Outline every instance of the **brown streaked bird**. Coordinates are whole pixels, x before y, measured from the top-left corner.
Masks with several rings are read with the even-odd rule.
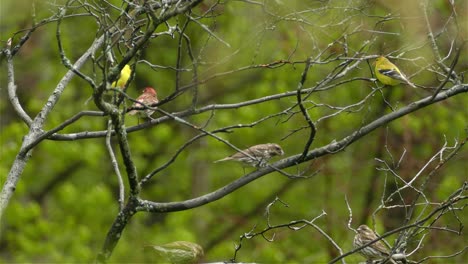
[[[390,256],[390,251],[381,240],[380,240],[360,250],[359,253],[367,259],[373,261],[373,260],[382,259],[388,258]],[[353,244],[354,248],[358,248],[378,238],[378,237],[374,231],[370,229],[367,225],[362,225],[357,228],[357,233],[354,238]],[[391,258],[388,259],[390,263],[396,264],[396,262]]]
[[[275,156],[281,155],[285,154],[281,147],[277,144],[273,143],[267,143],[265,144],[261,144],[252,146],[242,151],[243,152],[238,152],[232,155],[222,159],[215,161],[215,163],[220,162],[233,160],[231,161],[238,161],[257,168],[266,167],[268,160]]]

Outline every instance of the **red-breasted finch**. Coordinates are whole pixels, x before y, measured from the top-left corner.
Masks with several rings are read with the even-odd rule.
[[[143,93],[135,100],[139,102],[139,103],[135,102],[132,106],[132,108],[143,108],[140,110],[141,109],[136,109],[132,110],[127,114],[132,115],[134,115],[138,113],[140,117],[150,117],[154,112],[154,110],[148,109],[143,109],[144,106],[141,104],[144,104],[148,106],[150,106],[159,102],[156,91],[152,88],[150,87],[146,87],[143,91]]]

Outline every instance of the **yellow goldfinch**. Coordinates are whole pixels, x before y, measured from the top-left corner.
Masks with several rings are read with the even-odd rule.
[[[375,73],[377,78],[382,84],[387,85],[394,86],[400,83],[405,83],[409,85],[414,88],[417,87],[409,81],[403,73],[401,73],[397,66],[390,62],[387,58],[381,56],[376,59],[375,64]]]
[[[132,71],[129,65],[125,65],[121,72],[120,72],[118,80],[113,82],[111,87],[123,89],[125,86],[125,85],[130,77]],[[86,105],[93,97],[92,96],[86,100],[84,104]]]
[[[123,88],[127,82],[130,77],[132,71],[129,65],[125,65],[123,69],[121,71],[118,80],[113,82],[112,85],[112,87]]]

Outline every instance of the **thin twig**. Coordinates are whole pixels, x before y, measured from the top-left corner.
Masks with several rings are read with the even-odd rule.
[[[304,117],[306,121],[310,128],[310,132],[309,137],[304,147],[301,157],[298,159],[301,160],[306,156],[308,151],[309,151],[310,146],[315,138],[316,130],[315,126],[310,117],[302,102],[301,91],[304,84],[307,78],[307,74],[311,65],[311,58],[309,57],[306,61],[305,69],[304,70],[301,76],[301,79],[298,86],[297,91],[297,102]]]
[[[119,197],[118,201],[119,205],[119,211],[122,211],[124,207],[124,203],[125,187],[123,181],[118,164],[116,157],[112,148],[111,141],[111,139],[112,123],[110,119],[108,121],[108,132],[106,138],[106,146],[111,159],[111,163],[115,173],[117,177],[119,189]]]

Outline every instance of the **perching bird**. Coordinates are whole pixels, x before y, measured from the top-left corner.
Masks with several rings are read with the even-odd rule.
[[[242,162],[246,164],[257,168],[266,166],[268,160],[274,156],[285,154],[282,149],[278,144],[270,143],[262,144],[252,146],[247,149],[243,150],[242,152],[238,152],[234,154],[223,159],[215,161],[215,163],[219,162],[232,160]]]
[[[114,88],[118,88],[123,89],[128,81],[128,80],[130,77],[132,71],[129,65],[125,65],[123,69],[121,71],[117,80],[112,83],[111,87]],[[93,100],[93,96],[92,96],[86,100],[84,104],[86,105],[92,98]]]
[[[396,65],[390,62],[386,57],[380,56],[375,61],[375,73],[377,78],[382,84],[387,85],[394,86],[400,83],[405,83],[409,85],[414,88],[416,88],[416,86],[408,80],[404,74],[400,72]]]
[[[130,66],[128,64],[124,66],[124,67],[120,72],[118,80],[113,82],[111,87],[124,88],[130,77],[132,71],[131,70]]]
[[[135,102],[132,106],[132,108],[141,108],[145,107],[141,104],[144,104],[148,106],[150,106],[159,102],[156,91],[152,88],[148,87],[144,88],[143,93],[135,100],[141,103],[139,103]],[[154,112],[154,110],[148,109],[143,109],[139,110],[135,109],[130,111],[128,114],[130,115],[134,115],[138,113],[140,117],[150,117]]]
[[[165,263],[178,264],[186,264],[199,263],[204,254],[203,248],[199,245],[195,243],[186,241],[175,241],[167,244],[150,246],[146,246],[145,249],[149,249],[152,251],[155,258],[156,259]]]
[[[390,252],[383,242],[380,240],[360,250],[359,253],[363,256],[368,260],[384,259],[389,257]],[[367,225],[362,225],[357,228],[357,233],[354,238],[353,244],[354,248],[358,248],[378,238],[374,231],[370,229]],[[397,263],[393,259],[389,258],[390,263]]]

